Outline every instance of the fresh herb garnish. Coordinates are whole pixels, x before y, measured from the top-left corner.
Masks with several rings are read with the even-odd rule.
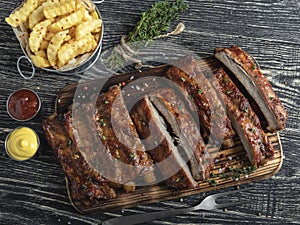
[[[252,166],[246,166],[248,167],[239,168],[227,167],[226,169],[226,173],[224,173],[220,174],[220,177],[225,179],[231,177],[231,178],[237,180],[235,179],[240,179],[242,174],[243,175],[246,176],[246,177],[252,173],[256,170],[256,167]]]
[[[228,95],[229,95],[234,91],[230,90],[229,90],[225,93]]]
[[[180,178],[178,176],[174,182],[176,183],[180,181]]]
[[[183,2],[183,0],[178,0],[170,2],[166,0],[165,1],[157,2],[149,9],[141,14],[140,20],[137,24],[133,31],[128,34],[127,42],[144,41],[148,41],[158,36],[163,32],[168,30],[173,20],[178,19],[180,13],[187,9],[188,9],[188,5]]]
[[[134,28],[123,41],[122,45],[126,45],[130,48],[131,55],[134,55],[141,47],[146,46],[155,38],[159,37],[164,32],[168,31],[171,25],[172,21],[178,18],[180,14],[184,11],[188,9],[188,5],[181,0],[170,1],[166,0],[164,1],[157,2],[145,12],[142,13],[139,21]],[[124,57],[119,50],[123,46],[116,46],[111,53],[105,60],[106,66],[111,69],[117,69],[123,66],[127,60],[128,57]],[[183,30],[184,28],[183,23],[179,30]]]
[[[72,140],[70,139],[68,139],[67,144],[67,146],[71,146],[72,142]]]
[[[103,118],[99,120],[100,124],[105,127],[107,125],[104,120]]]
[[[221,172],[220,177],[223,179],[225,179],[230,177],[228,174],[222,173]]]
[[[181,80],[184,82],[187,80],[183,77],[181,77]]]
[[[208,183],[212,186],[217,186],[217,184],[218,184],[216,180],[212,179],[211,180],[207,180]]]
[[[135,158],[135,154],[134,153],[130,153],[130,158],[133,159]]]
[[[102,138],[104,141],[108,139],[107,138],[105,135],[102,135]]]
[[[198,89],[198,94],[202,94],[203,93],[202,89]]]

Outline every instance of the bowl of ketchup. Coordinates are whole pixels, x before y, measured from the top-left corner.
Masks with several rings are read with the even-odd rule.
[[[7,101],[7,111],[10,116],[14,119],[18,121],[27,121],[35,117],[38,113],[41,107],[41,101],[38,95],[33,91],[29,89],[21,89],[12,93],[9,97]]]

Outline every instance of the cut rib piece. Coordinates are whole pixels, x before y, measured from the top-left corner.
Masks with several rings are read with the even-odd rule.
[[[134,183],[136,179],[140,179],[144,178],[147,182],[151,182],[155,179],[153,173],[152,160],[145,150],[144,146],[141,142],[134,125],[131,119],[124,102],[121,89],[119,86],[112,86],[109,91],[100,95],[97,99],[96,104],[97,108],[94,117],[98,132],[101,138],[103,143],[109,150],[114,157],[124,163],[132,166],[130,167],[122,168],[122,176],[125,176],[127,180],[131,177]],[[90,113],[94,113],[93,108],[89,108]]]
[[[182,58],[173,66],[168,70],[166,74],[167,78],[178,84],[182,88],[190,95],[193,100],[195,106],[196,106],[199,118],[201,130],[202,130],[203,136],[206,140],[210,137],[217,141],[224,141],[225,147],[232,147],[234,143],[233,144],[232,138],[235,134],[232,128],[231,123],[227,116],[222,104],[216,92],[202,72],[194,58],[190,55]]]
[[[198,184],[193,178],[186,162],[182,158],[178,149],[174,143],[175,141],[168,132],[163,120],[152,104],[147,96],[135,104],[135,105],[131,111],[131,116],[136,126],[138,133],[143,140],[145,144],[147,150],[151,156],[155,164],[158,168],[161,173],[161,180],[165,180],[166,184],[170,187],[177,189],[184,189],[196,187]]]
[[[101,176],[98,172],[92,169],[82,156],[80,152],[76,148],[63,124],[64,116],[52,116],[44,120],[42,125],[46,135],[46,137],[50,145],[57,156],[63,168],[63,169],[71,184],[70,187],[70,193],[74,200],[83,200],[84,203],[88,199],[91,204],[94,200],[103,199],[111,199],[117,197],[116,192],[111,188],[106,179]]]
[[[267,129],[272,132],[280,130],[285,128],[287,117],[287,112],[276,94],[273,90],[271,85],[265,76],[261,72],[251,57],[238,46],[233,46],[229,48],[220,48],[216,49],[215,56],[218,59],[227,67],[228,67],[245,88],[250,95],[254,100],[256,102],[268,123]]]
[[[204,142],[200,133],[199,125],[194,120],[192,115],[187,109],[185,103],[189,101],[184,91],[175,91],[171,89],[165,89],[167,88],[151,93],[150,99],[153,104],[170,126],[171,128],[171,132],[178,138],[177,142],[182,146],[189,160],[192,173],[195,180],[203,180],[209,177],[212,160],[207,150]]]
[[[250,161],[254,166],[258,166],[263,165],[266,161],[266,159],[272,157],[274,154],[274,150],[268,138],[262,129],[258,118],[253,110],[250,105],[249,101],[246,99],[223,69],[220,69],[214,76],[213,83],[216,89],[220,92],[224,99],[229,116],[236,131],[241,140],[242,143],[247,152]]]

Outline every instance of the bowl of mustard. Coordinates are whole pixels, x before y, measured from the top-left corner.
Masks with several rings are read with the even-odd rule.
[[[6,138],[5,143],[5,149],[7,153],[13,160],[20,161],[25,161],[30,159],[35,155],[38,150],[39,146],[40,143],[39,138],[35,131],[28,127],[18,127],[9,133]]]

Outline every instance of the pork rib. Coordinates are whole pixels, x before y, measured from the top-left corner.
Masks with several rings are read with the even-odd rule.
[[[46,135],[46,137],[50,145],[57,156],[61,164],[66,175],[70,181],[70,193],[72,196],[73,200],[81,200],[86,203],[87,199],[90,203],[95,200],[116,198],[117,196],[115,191],[111,188],[106,179],[101,176],[98,172],[92,169],[82,156],[80,152],[76,149],[75,144],[72,140],[67,131],[63,125],[65,117],[63,115],[59,116],[52,116],[44,120],[42,125]]]
[[[276,94],[273,90],[271,85],[266,77],[264,76],[251,57],[238,46],[233,46],[229,48],[220,48],[216,49],[215,56],[218,59],[227,67],[228,67],[245,88],[258,105],[266,120],[268,124],[267,129],[272,132],[280,130],[285,128],[287,117],[287,112],[284,107],[280,100]]]
[[[222,103],[214,89],[209,82],[200,69],[195,59],[190,55],[182,58],[176,62],[176,64],[169,69],[166,74],[167,78],[178,84],[182,88],[191,96],[197,109],[203,136],[207,140],[211,134],[215,140],[224,140],[225,147],[232,147],[233,143],[232,138],[235,134],[232,128],[231,123],[227,116],[225,111],[224,111]]]
[[[185,152],[189,159],[190,164],[192,173],[195,180],[203,180],[209,177],[210,169],[212,162],[201,135],[198,124],[194,121],[193,117],[185,105],[185,102],[189,102],[188,97],[185,92],[181,91],[180,92],[165,88],[155,92],[151,93],[150,98],[151,101],[156,108],[171,127],[171,131],[178,139],[177,141],[182,145]]]
[[[177,147],[175,146],[174,141],[169,133],[165,124],[163,120],[152,104],[147,96],[135,104],[133,108],[130,113],[139,134],[142,139],[144,140],[146,148],[151,156],[154,162],[158,167],[161,173],[162,177],[165,181],[168,186],[177,189],[184,189],[196,187],[198,184],[193,178],[186,162],[184,162]],[[168,163],[164,163],[164,160],[168,160]],[[163,178],[167,178],[166,180]]]
[[[118,85],[111,87],[108,92],[106,92],[98,96],[96,103],[97,108],[94,117],[98,132],[104,145],[108,148],[113,156],[122,162],[131,165],[136,169],[132,170],[128,167],[128,171],[122,171],[122,174],[129,178],[132,177],[133,181],[136,179],[142,179],[143,175],[146,181],[152,182],[155,179],[153,173],[152,160],[146,152],[144,147],[140,140],[135,127],[124,102],[121,89]],[[93,113],[93,108],[90,108],[90,112]]]
[[[268,138],[262,129],[258,118],[255,113],[251,107],[249,102],[243,95],[237,87],[223,69],[220,69],[214,76],[214,85],[216,89],[220,92],[224,99],[229,116],[236,131],[240,138],[243,145],[247,152],[250,162],[255,166],[259,166],[264,164],[266,160],[274,155],[274,150]]]

